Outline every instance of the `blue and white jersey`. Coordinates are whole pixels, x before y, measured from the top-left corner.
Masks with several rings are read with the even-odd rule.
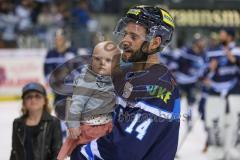
[[[210,90],[212,90],[218,93],[227,94],[229,91],[230,90],[235,87],[238,81],[238,78],[239,68],[237,64],[238,63],[233,63],[228,59],[227,54],[222,46],[219,50],[211,51],[207,52],[207,61],[208,65],[210,64],[212,60],[217,60],[218,64],[216,69],[214,72],[210,72],[209,66],[207,70],[206,69],[205,77],[206,77],[211,80],[211,86]],[[240,49],[236,47],[231,43],[231,45],[229,45],[229,49],[231,53],[236,58],[238,62],[240,58]]]
[[[67,48],[63,53],[59,53],[56,49],[53,49],[49,50],[45,58],[44,65],[44,74],[46,81],[49,81],[50,74],[59,66],[63,64],[67,61],[77,56],[77,50],[72,48]],[[55,92],[55,97],[54,104],[55,104],[61,100],[66,98],[67,97],[56,93]]]
[[[178,67],[177,60],[180,54],[181,50],[180,48],[177,48],[173,50],[168,47],[166,48],[159,54],[160,58],[160,62],[169,67],[168,68],[168,69],[173,72],[175,72]]]
[[[173,77],[167,68],[157,63],[146,70],[139,72],[125,72],[119,77],[113,78],[113,82],[116,88],[117,100],[117,107],[115,111],[113,126],[113,129],[111,133],[105,136],[95,140],[83,146],[79,152],[82,158],[79,159],[98,160],[151,160],[155,159],[160,160],[174,160],[177,148],[178,142],[179,127],[180,123],[179,119],[180,115],[180,102],[178,90],[175,81]]]
[[[50,73],[54,70],[60,65],[73,58],[76,56],[77,56],[77,50],[72,48],[67,48],[63,53],[59,53],[56,49],[53,49],[49,50],[45,58],[44,65],[44,74],[47,79],[48,79]]]
[[[198,54],[194,52],[191,48],[184,48],[182,49],[181,50],[179,56],[177,60],[178,67],[177,70],[175,74],[176,80],[178,84],[187,84],[196,83],[203,74],[205,65],[204,60],[205,53],[200,53]]]

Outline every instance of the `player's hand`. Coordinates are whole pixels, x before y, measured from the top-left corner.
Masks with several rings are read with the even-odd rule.
[[[204,79],[203,82],[204,85],[208,87],[211,86],[211,81],[208,79]]]
[[[236,58],[231,52],[229,49],[225,49],[225,52],[229,61],[232,63],[236,63]]]
[[[80,136],[81,132],[80,128],[69,128],[69,137],[73,139],[76,139]]]
[[[218,63],[217,59],[212,59],[214,60],[211,60],[209,67],[212,72],[214,72],[216,69],[218,65]]]

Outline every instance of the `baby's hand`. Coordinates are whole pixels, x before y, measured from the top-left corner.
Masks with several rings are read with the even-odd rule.
[[[73,139],[76,139],[80,136],[81,132],[80,128],[69,128],[69,137]]]

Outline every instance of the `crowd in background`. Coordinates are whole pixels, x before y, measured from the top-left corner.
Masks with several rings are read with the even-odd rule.
[[[54,46],[53,38],[52,38],[57,28],[61,27],[69,31],[71,39],[73,43],[76,47],[90,47],[98,29],[98,22],[92,18],[92,13],[98,14],[99,12],[106,13],[117,13],[121,9],[121,5],[120,1],[104,0],[73,0],[69,1],[51,0],[2,0],[0,3],[0,48],[48,48]]]

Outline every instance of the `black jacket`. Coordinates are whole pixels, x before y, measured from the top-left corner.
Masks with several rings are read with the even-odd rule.
[[[56,158],[62,144],[62,138],[60,121],[56,118],[52,116],[48,113],[44,111],[40,121],[39,124],[39,132],[36,137],[34,137],[32,141],[33,151],[34,160],[56,160]],[[22,117],[15,119],[13,123],[12,144],[12,149],[11,153],[10,160],[24,160],[26,159],[26,155],[24,147],[24,143],[26,135],[25,122],[26,116],[22,116]]]

